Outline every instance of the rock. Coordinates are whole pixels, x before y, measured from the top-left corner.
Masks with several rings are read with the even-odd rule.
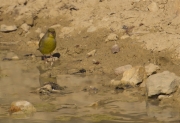
[[[171,97],[173,96],[165,95],[159,95],[158,98],[160,100],[166,99]]]
[[[87,32],[93,32],[97,30],[97,28],[93,26],[90,26],[87,30]]]
[[[4,25],[6,24],[2,24],[1,27],[0,31],[3,32],[9,32],[17,30],[17,26],[16,25],[8,26]]]
[[[21,25],[21,28],[26,32],[28,32],[30,28],[30,26],[29,26],[25,23]]]
[[[44,35],[44,33],[40,33],[39,38],[40,36],[40,40]]]
[[[114,86],[121,85],[122,84],[120,80],[118,80],[112,79],[110,82],[110,84]]]
[[[43,95],[45,90],[46,92],[47,93],[52,91],[52,88],[50,84],[46,84],[48,85],[45,85],[36,91],[39,91],[39,93],[43,93]]]
[[[16,56],[14,56],[10,59],[15,60],[19,60],[19,58],[16,54]]]
[[[32,113],[36,112],[36,110],[34,106],[29,102],[27,101],[22,100],[20,101],[16,101],[11,103],[10,110],[9,110],[11,114],[13,114],[17,112],[21,112],[25,114],[34,114]]]
[[[19,60],[19,57],[13,52],[8,52],[5,57],[4,60]]]
[[[37,33],[41,33],[41,28],[38,28],[34,31]]]
[[[146,87],[145,82],[142,82],[139,87],[141,88],[145,88]]]
[[[126,85],[132,85],[133,86],[138,84],[142,82],[146,76],[145,69],[145,68],[141,66],[138,66],[134,67],[125,71],[123,74],[123,76],[121,80],[122,83]]]
[[[32,17],[30,17],[26,19],[25,22],[28,26],[33,26],[34,24],[34,18]]]
[[[43,94],[47,95],[46,94],[49,95],[47,94],[54,93],[60,93],[60,90],[64,90],[64,87],[59,86],[57,83],[53,82],[50,82],[46,83],[41,87],[37,89],[36,90],[35,92]]]
[[[113,33],[109,34],[107,38],[106,37],[105,42],[111,41],[115,41],[118,40],[118,35]]]
[[[84,89],[81,91],[89,92],[89,94],[97,94],[98,93],[98,89],[97,88],[93,86],[89,86],[89,87],[82,88]]]
[[[148,7],[149,11],[154,12],[158,11],[159,7],[158,9],[158,6],[156,2],[152,2],[152,3],[148,5]]]
[[[113,54],[118,53],[120,50],[119,46],[116,44],[112,46],[111,51]]]
[[[175,92],[179,85],[180,79],[180,77],[177,76],[173,73],[168,72],[170,71],[164,71],[164,72],[153,75],[151,75],[148,79],[147,77],[146,84],[146,85],[148,97],[150,97],[154,95],[165,94],[170,94],[174,92]]]
[[[128,35],[125,35],[121,36],[121,39],[125,39],[131,37]]]
[[[93,64],[96,64],[97,65],[101,63],[95,59],[92,60]]]
[[[151,63],[150,64],[145,66],[145,68],[147,76],[148,76],[154,73],[161,68],[157,65],[155,65]]]
[[[97,50],[94,50],[90,51],[88,54],[87,52],[87,57],[90,57],[95,55],[96,51]]]
[[[127,70],[132,68],[132,65],[124,65],[126,66],[122,66],[115,69],[114,71],[116,75],[120,75],[121,74]]]
[[[19,5],[23,5],[27,4],[27,0],[19,0],[17,1]]]

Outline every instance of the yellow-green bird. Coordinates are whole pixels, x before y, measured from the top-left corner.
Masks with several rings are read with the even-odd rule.
[[[51,28],[49,28],[45,34],[41,39],[39,43],[39,48],[38,49],[44,56],[48,54],[50,54],[51,57],[51,53],[55,50],[56,46],[56,34],[55,29]]]

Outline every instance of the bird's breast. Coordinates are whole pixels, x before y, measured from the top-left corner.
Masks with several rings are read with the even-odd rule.
[[[39,49],[42,54],[50,54],[52,51],[53,53],[53,51],[56,47],[56,40],[54,38],[48,37],[47,39],[42,42],[42,44]]]

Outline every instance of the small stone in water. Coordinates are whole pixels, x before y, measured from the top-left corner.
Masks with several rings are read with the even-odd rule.
[[[28,114],[29,113],[30,114],[36,112],[36,110],[34,106],[29,102],[24,100],[22,100],[18,101],[12,102],[9,110],[11,114],[16,112],[23,111],[23,112]]]

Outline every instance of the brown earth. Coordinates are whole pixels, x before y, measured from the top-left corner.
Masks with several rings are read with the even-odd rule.
[[[114,74],[114,69],[121,66],[129,64],[133,66],[141,65],[144,66],[150,63],[152,63],[160,66],[160,71],[168,70],[180,76],[179,67],[179,37],[180,39],[179,30],[179,0],[174,1],[168,0],[154,0],[154,3],[150,0],[89,0],[55,0],[51,2],[47,0],[42,1],[24,0],[6,0],[0,7],[0,25],[15,25],[18,27],[16,31],[8,32],[0,32],[0,58],[4,59],[9,52],[13,52],[18,55],[19,59],[16,64],[12,63],[14,65],[18,64],[22,70],[29,71],[33,70],[38,67],[39,76],[38,74],[40,85],[52,78],[52,81],[59,81],[61,75],[68,75],[83,69],[87,71],[81,75],[87,75],[91,77],[98,76],[94,81],[99,81],[98,89],[106,91],[113,90],[113,88],[108,89],[101,86],[101,85],[108,84],[113,78],[120,79],[121,77]],[[41,60],[41,53],[37,50],[38,46],[39,38],[40,33],[45,33],[47,29],[55,24],[57,37],[57,46],[54,53],[60,53],[60,57],[51,68],[50,64],[45,64],[43,60]],[[145,100],[144,91],[134,90],[130,90],[127,95],[123,93],[121,96],[123,101]],[[29,27],[28,32],[21,28],[22,24],[27,22],[32,19],[34,24]],[[120,47],[120,51],[114,55],[111,51],[111,48],[115,43]],[[112,41],[105,41],[110,33],[116,34],[118,38]],[[15,62],[13,61],[1,61],[0,71],[4,70],[3,64],[8,64],[11,68],[11,64],[6,62]],[[75,92],[87,86],[86,84],[79,88],[73,88],[71,84],[69,84],[70,88]],[[96,51],[95,55],[88,57],[86,54],[95,49]],[[77,100],[83,101],[84,97],[80,100],[77,94],[82,95],[84,93],[74,93],[73,95],[78,98]],[[100,96],[90,99],[91,101],[101,98]],[[127,26],[129,30],[122,29],[123,25]],[[64,97],[64,104],[70,97]],[[126,100],[126,96],[130,93],[131,97]],[[93,64],[93,60],[98,61],[98,64]],[[41,32],[35,32],[39,27]],[[109,99],[113,94],[109,93],[108,95]],[[113,100],[118,97],[113,95]],[[138,97],[135,100],[132,96]],[[124,40],[123,36],[128,36]],[[18,72],[16,76],[21,76]],[[58,100],[53,103],[57,104]],[[68,84],[64,84],[64,86],[68,86]],[[102,100],[105,95],[103,93]],[[29,56],[26,54],[32,54]]]

